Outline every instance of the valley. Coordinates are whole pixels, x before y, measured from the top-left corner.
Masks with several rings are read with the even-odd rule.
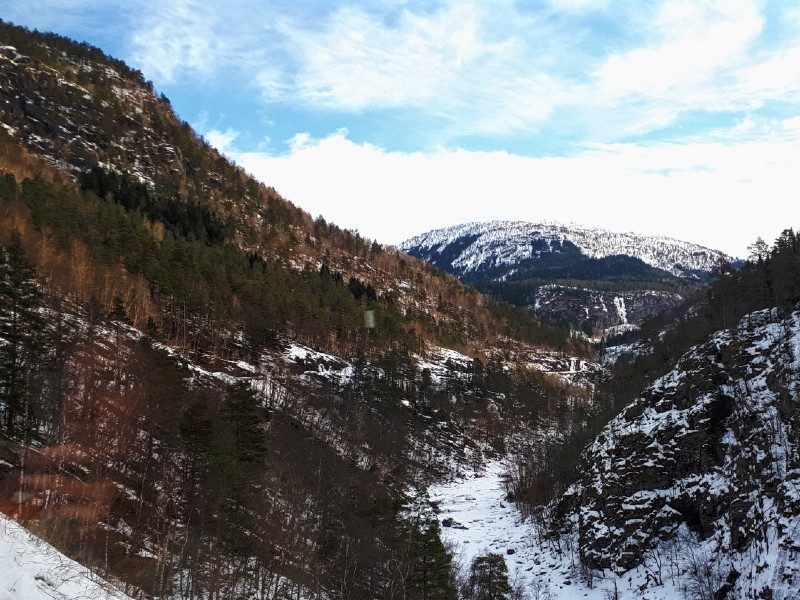
[[[0,512],[0,548],[7,548],[8,578],[0,573],[0,597],[18,600],[44,597],[227,600],[475,600],[800,598],[800,235],[790,228],[745,261],[693,243],[556,222],[499,221],[470,223],[420,234],[394,248],[312,216],[229,160],[180,118],[142,73],[90,45],[0,22]]]

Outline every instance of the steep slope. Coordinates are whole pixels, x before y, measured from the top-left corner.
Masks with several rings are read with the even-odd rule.
[[[143,183],[163,196],[211,208],[224,225],[226,236],[246,248],[276,248],[268,243],[269,237],[279,235],[278,244],[288,242],[285,230],[301,226],[308,217],[280,197],[275,191],[249,178],[196,135],[187,123],[177,118],[166,98],[155,94],[152,84],[139,73],[95,48],[51,34],[35,34],[0,21],[0,99],[3,129],[13,140],[58,169],[75,177],[95,167],[125,175],[133,181]]]
[[[28,356],[30,391],[47,390],[44,395],[26,394],[26,415],[13,419],[14,431],[0,430],[0,508],[83,563],[150,597],[204,598],[220,589],[227,594],[267,593],[282,596],[337,597],[338,586],[348,585],[351,598],[374,597],[369,585],[379,576],[386,586],[403,586],[394,571],[398,564],[414,573],[414,554],[407,544],[416,539],[420,508],[412,501],[430,482],[484,461],[502,448],[506,437],[528,438],[540,422],[571,426],[549,399],[557,396],[576,407],[589,403],[590,394],[569,390],[568,383],[591,377],[597,366],[557,352],[499,356],[488,363],[427,343],[417,352],[367,352],[353,361],[287,340],[277,340],[246,359],[196,354],[194,359],[119,320],[72,303],[60,305],[48,327],[48,351],[39,359]],[[3,398],[0,414],[9,414]],[[25,435],[37,441],[26,447]]]
[[[255,264],[267,263],[295,273],[325,271],[370,298],[392,303],[418,335],[444,343],[456,342],[464,348],[487,339],[487,329],[475,325],[508,321],[508,312],[497,311],[492,303],[449,276],[410,257],[308,215],[222,157],[176,115],[165,97],[157,95],[142,74],[96,49],[53,34],[34,33],[0,21],[0,123],[0,152],[3,170],[15,175],[18,183],[37,174],[46,180],[66,175],[85,190],[140,217],[158,243],[167,233],[215,247],[232,248]],[[141,270],[149,265],[146,257],[121,256],[131,276],[144,275],[154,289],[162,286]],[[51,165],[49,171],[26,162],[25,155],[38,157]],[[158,314],[125,306],[131,314],[157,320]],[[74,221],[67,244],[86,234]],[[64,214],[50,217],[50,227],[64,226]],[[203,290],[202,301],[208,304],[209,291]],[[224,327],[235,328],[240,324],[226,323]]]
[[[774,309],[749,314],[733,329],[721,331],[683,357],[673,371],[656,381],[602,431],[585,452],[585,471],[578,484],[562,499],[559,509],[579,532],[581,558],[590,568],[607,569],[620,573],[647,562],[650,568],[662,570],[672,554],[685,552],[699,544],[694,584],[711,586],[711,594],[724,587],[732,597],[797,598],[800,587],[800,454],[800,310],[783,315]]]
[[[534,293],[533,303],[530,307],[536,314],[546,314],[558,320],[581,323],[586,333],[590,335],[597,330],[608,332],[623,331],[633,326],[642,324],[645,319],[654,317],[663,311],[675,307],[683,301],[683,297],[674,292],[647,290],[605,291],[550,284],[538,287]]]
[[[535,598],[609,600],[707,600],[747,598],[797,600],[800,596],[800,434],[800,306],[793,311],[763,310],[746,315],[736,328],[718,332],[685,354],[671,371],[653,383],[586,447],[577,482],[557,502],[533,507],[508,501],[524,468],[511,457],[430,488],[445,539],[460,548],[467,565],[476,556],[492,551],[504,556],[511,579]]]

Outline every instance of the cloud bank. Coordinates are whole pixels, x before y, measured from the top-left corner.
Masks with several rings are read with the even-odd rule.
[[[746,246],[760,236],[770,241],[792,223],[786,223],[786,211],[770,210],[769,205],[792,206],[800,180],[796,166],[800,161],[800,125],[797,119],[777,124],[765,136],[753,135],[748,143],[728,145],[722,141],[685,144],[593,144],[572,156],[536,158],[497,152],[444,150],[434,153],[394,153],[369,144],[352,142],[343,131],[320,140],[298,135],[289,154],[277,157],[262,153],[228,151],[245,169],[272,185],[305,210],[384,243],[396,243],[427,230],[475,220],[552,220],[588,224],[613,230],[666,235],[720,249],[736,256],[746,256]],[[781,144],[773,140],[779,131],[785,137]]]
[[[797,22],[797,8],[773,2],[770,15],[761,2],[730,0],[725,2],[672,0],[658,3],[619,4],[596,0],[551,0],[532,10],[510,1],[464,2],[327,3],[304,11],[281,1],[268,8],[243,0],[234,1],[231,8],[189,0],[170,0],[147,12],[130,39],[133,58],[159,83],[201,76],[240,74],[275,112],[291,106],[314,112],[356,116],[367,111],[414,111],[421,127],[437,127],[434,143],[453,146],[470,136],[552,135],[612,142],[673,126],[687,113],[701,111],[723,117],[733,112],[762,111],[772,101],[797,103],[800,96],[800,70],[793,67],[800,56],[800,28],[776,24]]]

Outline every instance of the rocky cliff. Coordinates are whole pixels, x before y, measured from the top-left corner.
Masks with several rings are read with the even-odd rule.
[[[558,285],[544,285],[536,290],[533,303],[529,306],[534,312],[548,314],[568,321],[585,323],[592,328],[606,330],[613,327],[628,325],[639,326],[647,318],[651,318],[668,309],[673,308],[683,300],[678,293],[647,290],[635,290],[620,292],[602,291]]]
[[[652,567],[654,582],[670,564],[688,564],[669,557],[690,552],[696,559],[696,578],[722,597],[797,598],[800,587],[800,403],[800,309],[783,316],[773,309],[747,315],[736,328],[719,332],[683,356],[672,372],[654,382],[644,393],[611,422],[584,452],[585,476],[563,497],[559,509],[578,528],[582,560],[591,568],[624,571],[647,562]]]

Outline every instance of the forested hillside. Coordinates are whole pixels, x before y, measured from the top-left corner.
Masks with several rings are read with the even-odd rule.
[[[94,48],[4,24],[0,28],[0,247],[0,304],[0,509],[134,596],[169,598],[297,597],[338,598],[423,598],[456,594],[450,564],[431,506],[417,496],[428,484],[504,450],[506,439],[555,424],[566,433],[592,396],[588,382],[600,368],[586,363],[591,350],[566,330],[544,325],[523,310],[489,300],[437,269],[303,212],[223,158],[179,120],[143,77]]]
[[[104,55],[100,50],[51,34],[32,34],[24,29],[2,24],[3,43],[7,45],[0,57],[0,99],[4,107],[3,125],[15,149],[5,149],[6,159],[15,163],[18,143],[92,190],[172,232],[178,231],[196,242],[232,245],[244,254],[299,269],[319,270],[323,264],[349,282],[351,277],[391,296],[407,311],[422,312],[418,321],[433,319],[444,329],[452,322],[454,335],[491,320],[482,298],[444,275],[350,231],[327,224],[321,216],[314,219],[227,161],[174,114],[166,98],[157,96],[141,74]],[[468,318],[457,308],[465,307],[473,318]],[[486,331],[473,331],[481,339]]]

